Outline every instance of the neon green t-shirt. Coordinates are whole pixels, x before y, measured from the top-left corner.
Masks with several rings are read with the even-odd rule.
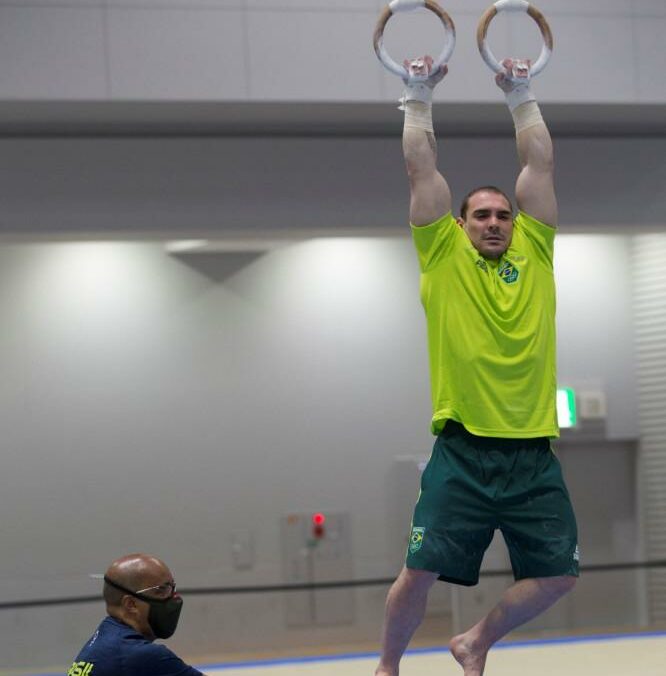
[[[432,224],[411,228],[421,270],[421,299],[426,314],[429,346],[433,415],[431,428],[434,434],[441,432],[447,419],[457,420],[475,435],[509,438],[559,437],[556,412],[555,288],[553,270],[554,229],[521,212],[515,217],[511,245],[499,260],[484,259],[450,212]]]

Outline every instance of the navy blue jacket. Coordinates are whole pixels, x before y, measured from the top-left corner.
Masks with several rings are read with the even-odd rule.
[[[164,645],[155,643],[138,633],[130,627],[111,617],[106,617],[101,623],[94,634],[81,650],[68,672],[66,676],[203,676],[201,672],[186,664]]]

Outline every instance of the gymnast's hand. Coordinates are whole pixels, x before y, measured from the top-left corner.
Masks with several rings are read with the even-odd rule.
[[[403,81],[406,85],[417,83],[422,83],[433,89],[444,78],[448,71],[448,65],[442,65],[438,70],[433,73],[431,72],[434,61],[430,54],[425,56],[409,60],[404,60],[403,65],[406,72]]]
[[[496,74],[495,81],[499,88],[506,93],[510,92],[520,85],[529,85],[530,79],[530,71],[531,61],[508,58],[502,61],[502,65],[506,71]]]

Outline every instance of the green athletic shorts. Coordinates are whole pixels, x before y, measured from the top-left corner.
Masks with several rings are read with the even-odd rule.
[[[526,439],[481,438],[470,433],[459,423],[449,420],[435,443],[431,457],[422,475],[420,495],[414,512],[405,566],[439,573],[440,580],[471,586],[477,584],[483,556],[492,539],[495,529],[500,529],[508,547],[515,580],[566,575],[578,576],[577,526],[569,495],[563,480],[560,464],[551,449],[548,438]]]

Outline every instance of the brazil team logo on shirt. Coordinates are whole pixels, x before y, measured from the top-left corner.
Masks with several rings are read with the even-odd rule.
[[[424,527],[413,527],[412,530],[409,541],[409,551],[413,554],[417,552],[422,546],[425,529]]]
[[[505,260],[498,269],[498,275],[505,283],[510,284],[514,283],[518,279],[519,275],[519,271],[511,261]]]

